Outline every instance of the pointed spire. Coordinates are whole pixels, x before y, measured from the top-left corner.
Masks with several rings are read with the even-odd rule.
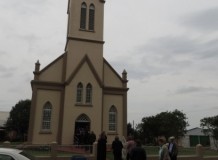
[[[127,73],[125,69],[124,69],[122,74],[122,78],[123,80],[127,80]]]
[[[128,83],[127,77],[127,73],[125,69],[124,69],[122,73],[123,85],[124,88],[127,88],[127,81]]]
[[[39,76],[40,66],[39,59],[35,64],[35,71],[33,72],[34,74],[34,80],[38,80],[39,78],[38,74]]]
[[[40,68],[40,64],[38,59],[37,62],[35,64],[35,72],[39,72]]]

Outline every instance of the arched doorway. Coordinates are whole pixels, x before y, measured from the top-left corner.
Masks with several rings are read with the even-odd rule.
[[[84,114],[82,114],[76,119],[75,124],[75,128],[74,132],[75,130],[74,137],[74,144],[80,145],[84,145],[87,144],[87,140],[89,131],[90,131],[90,120],[88,116]]]

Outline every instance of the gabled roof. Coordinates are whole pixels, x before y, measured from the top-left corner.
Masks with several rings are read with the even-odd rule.
[[[105,58],[104,59],[104,63],[107,64],[112,71],[114,74],[115,72],[115,74],[123,83],[123,80],[121,76],[117,73],[113,67],[109,64]]]
[[[83,58],[72,73],[71,74],[67,80],[66,79],[66,84],[69,84],[78,72],[83,64],[86,63],[87,63],[96,79],[100,87],[101,86],[102,88],[103,84],[98,74],[97,73],[97,72],[91,62],[88,56],[86,54]]]
[[[56,63],[59,59],[63,58],[66,53],[65,51],[63,54],[58,57],[46,66],[38,73],[40,73],[44,72],[46,70],[51,66]]]
[[[205,135],[203,132],[202,128],[196,127],[197,128],[193,128],[188,130],[187,131],[186,135]]]
[[[187,130],[187,132],[194,130],[203,130],[201,129],[202,128],[197,127]]]
[[[88,55],[84,55],[84,56],[79,63],[70,74],[68,78],[64,80],[59,82],[47,81],[39,80],[41,81],[35,80],[31,81],[31,84],[35,84],[47,86],[48,85],[53,86],[62,87],[69,84],[78,72],[82,66],[83,66],[86,62],[89,67],[96,80],[100,87],[104,88],[108,88],[109,87],[110,89],[114,88],[115,89],[120,89],[124,87],[113,86],[115,87],[110,86],[107,86],[104,81],[105,79],[104,80],[105,76],[102,80],[100,77]],[[128,82],[128,80],[127,79],[123,79],[115,70],[107,61],[104,57],[103,60],[103,65],[106,65],[116,78],[119,82],[124,84]],[[64,60],[64,56],[66,56],[67,52],[65,52],[45,67],[40,71],[36,73],[34,71],[34,74],[38,74],[39,75],[44,72],[48,70],[51,66],[55,65],[58,61],[63,60]],[[61,75],[65,74],[64,72],[66,71],[62,70],[60,74]],[[64,66],[62,66],[63,68],[64,70]],[[124,70],[123,74],[125,72]]]

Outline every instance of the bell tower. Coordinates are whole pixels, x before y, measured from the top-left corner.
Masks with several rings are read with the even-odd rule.
[[[104,6],[105,0],[69,0],[68,5],[68,20],[67,37],[67,41],[65,50],[67,53],[66,80],[72,71],[78,64],[84,56],[88,56],[97,72],[102,81],[103,61],[103,43],[104,45],[103,37],[104,15]]]

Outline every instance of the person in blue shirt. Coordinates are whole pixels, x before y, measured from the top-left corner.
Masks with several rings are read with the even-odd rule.
[[[178,147],[176,142],[175,141],[175,136],[174,138],[173,136],[169,138],[169,146],[168,144],[169,155],[171,159],[172,160],[177,160],[178,151]]]
[[[160,147],[159,152],[159,160],[170,160],[169,151],[168,150],[168,146],[166,144],[166,138],[164,137],[160,137],[159,136],[158,141]]]

